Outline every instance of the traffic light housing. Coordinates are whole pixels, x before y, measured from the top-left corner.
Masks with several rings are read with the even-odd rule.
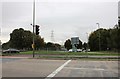
[[[39,35],[39,27],[41,26],[36,25],[36,35]]]

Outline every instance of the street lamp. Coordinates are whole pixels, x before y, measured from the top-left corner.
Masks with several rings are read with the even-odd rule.
[[[35,45],[34,36],[35,30],[34,32],[35,26],[35,0],[34,0],[33,5],[33,42],[32,46],[33,50],[33,57],[34,59],[35,51]]]
[[[87,41],[87,50],[88,48],[88,41],[89,37],[87,32],[86,31]]]
[[[100,38],[100,30],[99,32],[99,51],[101,51],[101,47]],[[98,29],[100,29],[100,24],[99,23],[95,23],[98,25]]]
[[[34,55],[35,53],[34,54],[35,48],[35,39],[34,34],[35,36],[35,30],[34,32],[35,28],[35,25],[31,24],[29,24],[33,26],[33,41],[32,45],[33,53],[33,57],[34,59]]]
[[[87,56],[88,58],[88,53],[87,53],[89,48],[88,43],[88,33],[86,31],[87,39],[87,45],[86,50]]]

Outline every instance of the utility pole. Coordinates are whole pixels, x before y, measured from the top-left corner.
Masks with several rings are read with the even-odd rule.
[[[33,42],[32,46],[33,48],[33,59],[35,55],[35,41],[34,37],[35,31],[35,0],[34,0],[33,5]]]
[[[101,51],[101,46],[100,35],[100,30],[99,31],[99,51]],[[98,29],[100,29],[100,25],[99,23],[95,23],[98,25]]]
[[[51,34],[51,42],[54,42],[54,31],[52,29]]]

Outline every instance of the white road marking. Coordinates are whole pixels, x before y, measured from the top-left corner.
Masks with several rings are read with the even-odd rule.
[[[49,75],[44,79],[51,79],[53,77],[59,72],[70,62],[72,61],[70,60],[69,60],[62,65]]]
[[[103,70],[105,69],[95,68],[80,68],[70,67],[66,67],[64,68],[71,69],[81,69],[92,70]]]

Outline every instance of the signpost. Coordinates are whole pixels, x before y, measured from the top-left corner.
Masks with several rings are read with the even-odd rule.
[[[33,59],[35,55],[35,39],[34,34],[39,35],[39,28],[40,26],[39,25],[35,25],[35,0],[34,0],[33,5],[33,25],[31,24],[33,27],[33,42],[32,46],[33,50]]]
[[[72,50],[73,52],[77,52],[77,46],[79,43],[79,37],[73,37],[71,38]]]
[[[34,44],[35,46],[34,38],[35,40],[34,36],[35,30],[34,32],[35,28],[35,0],[34,0],[33,5],[33,45],[32,43],[33,49],[33,59],[34,57],[35,51]]]

